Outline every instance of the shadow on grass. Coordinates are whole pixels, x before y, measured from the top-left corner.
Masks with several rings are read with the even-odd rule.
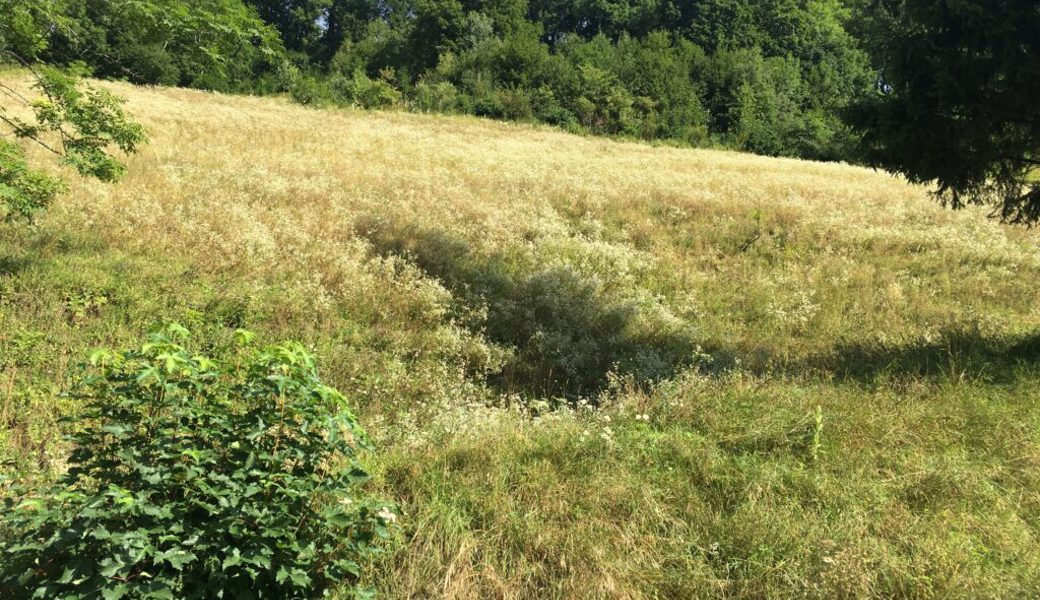
[[[461,324],[514,352],[502,371],[489,380],[503,391],[525,393],[545,397],[591,397],[608,385],[609,372],[631,378],[637,384],[668,378],[692,362],[697,346],[690,332],[667,321],[639,303],[607,290],[601,280],[564,266],[538,267],[504,254],[480,255],[464,240],[436,231],[394,227],[376,220],[359,225],[358,233],[370,241],[379,255],[405,257],[452,292],[458,303],[456,318]]]
[[[9,224],[0,222],[0,276],[15,276],[34,265],[49,260],[56,250],[64,250],[60,245],[57,238],[45,231],[35,230],[21,224]]]
[[[0,276],[13,276],[18,274],[27,268],[33,263],[30,259],[24,256],[17,256],[5,255],[0,257]]]
[[[93,240],[79,232],[57,231],[41,226],[37,228],[21,223],[0,223],[0,276],[16,276],[31,268],[65,260],[67,256],[72,256],[89,251],[101,252],[107,249],[100,240]]]
[[[840,343],[828,354],[811,358],[797,368],[804,370],[822,370],[842,379],[865,382],[871,382],[880,379],[917,377],[921,378],[964,377],[1000,383],[1015,381],[1021,369],[1040,366],[1040,332],[1001,336],[987,336],[972,328],[943,330],[936,341],[919,341],[888,345],[877,343]]]

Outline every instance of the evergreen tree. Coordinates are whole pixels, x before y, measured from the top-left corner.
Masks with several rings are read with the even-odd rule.
[[[915,182],[937,182],[937,195],[944,204],[956,208],[969,204],[992,204],[1003,221],[1032,224],[1040,219],[1040,187],[1035,176],[1040,165],[1040,30],[1040,7],[1032,0],[960,0],[956,2],[928,0],[886,0],[865,6],[865,31],[879,66],[877,94],[857,104],[848,119],[861,133],[866,162],[900,172]]]

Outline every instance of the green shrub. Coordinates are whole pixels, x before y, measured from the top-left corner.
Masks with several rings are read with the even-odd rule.
[[[562,125],[576,122],[573,114],[563,107],[553,91],[550,87],[544,85],[531,92],[531,106],[535,117],[544,122],[555,125]]]
[[[423,80],[416,84],[414,104],[417,110],[424,112],[431,112],[450,113],[456,110],[459,102],[457,89],[452,83],[445,81],[431,82]]]
[[[505,88],[497,91],[498,104],[502,107],[503,118],[512,120],[527,121],[533,118],[533,113],[530,100],[524,90],[515,88]]]
[[[294,101],[304,105],[313,105],[320,106],[329,102],[330,98],[329,84],[326,83],[310,75],[300,74],[291,80],[288,87],[290,96]]]
[[[497,119],[501,119],[505,117],[505,109],[502,105],[501,100],[497,95],[492,92],[485,95],[481,95],[474,97],[472,107],[472,113],[477,116]]]
[[[0,140],[0,221],[14,221],[19,219],[32,220],[34,215],[48,206],[57,194],[61,193],[66,188],[62,182],[42,171],[31,168],[27,163],[24,151],[16,144]]]
[[[380,79],[372,79],[359,72],[355,74],[356,103],[363,108],[369,109],[394,107],[401,101],[401,94],[394,86],[395,75],[392,69],[384,69],[380,74]]]
[[[181,345],[188,332],[175,324],[154,335],[139,349],[120,353],[98,352],[91,359],[99,373],[81,380],[71,396],[85,405],[74,434],[69,470],[53,488],[28,495],[3,507],[8,539],[0,547],[6,555],[0,570],[0,596],[48,598],[294,598],[323,596],[341,582],[357,584],[360,561],[377,550],[372,543],[385,536],[393,514],[387,506],[357,498],[356,486],[368,478],[356,454],[368,442],[341,394],[320,382],[311,356],[297,343],[257,351],[248,349],[249,333],[239,332],[237,349],[222,363],[193,353]]]
[[[334,102],[340,105],[349,106],[355,106],[368,109],[389,108],[399,103],[401,99],[401,93],[392,85],[393,75],[392,69],[382,73],[380,79],[373,79],[369,77],[362,71],[358,70],[350,78],[336,74],[328,80]]]

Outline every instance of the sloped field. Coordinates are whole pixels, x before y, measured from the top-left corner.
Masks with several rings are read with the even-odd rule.
[[[546,129],[461,118],[310,110],[279,101],[114,85],[152,138],[116,186],[78,180],[35,229],[5,228],[0,239],[0,454],[14,478],[39,477],[63,464],[59,419],[77,408],[57,395],[91,347],[131,345],[165,318],[182,322],[205,344],[222,344],[236,327],[306,342],[318,354],[325,378],[349,396],[378,445],[376,488],[404,508],[399,538],[369,578],[388,597],[516,598],[865,597],[1030,597],[1040,595],[1040,277],[1040,236],[988,221],[980,211],[948,212],[932,204],[924,190],[864,168],[581,138]]]

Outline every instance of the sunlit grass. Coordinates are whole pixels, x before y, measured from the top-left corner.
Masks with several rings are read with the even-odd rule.
[[[114,85],[152,138],[117,186],[79,180],[35,229],[5,228],[0,241],[0,448],[9,474],[26,481],[62,467],[59,416],[75,413],[74,404],[57,396],[91,347],[133,344],[163,319],[177,319],[216,344],[240,326],[308,343],[320,358],[325,379],[348,394],[379,445],[377,486],[405,508],[400,536],[369,577],[389,597],[515,598],[860,597],[1032,597],[1040,594],[1040,412],[1036,400],[1040,313],[1038,233],[988,221],[981,210],[948,213],[932,203],[925,190],[867,169],[704,150],[685,150],[571,136],[547,128],[411,114],[307,110],[282,101]]]

